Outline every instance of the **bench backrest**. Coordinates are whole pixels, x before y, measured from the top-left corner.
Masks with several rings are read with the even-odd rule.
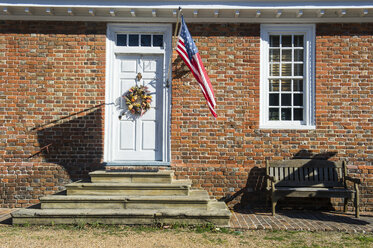
[[[287,187],[325,187],[329,188],[334,187],[344,187],[345,185],[344,178],[346,173],[346,169],[344,161],[335,162],[326,160],[306,159],[293,159],[295,160],[271,161],[267,161],[267,166],[266,171],[267,175],[273,176],[277,180],[276,187],[280,186]],[[270,185],[268,181],[266,185]]]

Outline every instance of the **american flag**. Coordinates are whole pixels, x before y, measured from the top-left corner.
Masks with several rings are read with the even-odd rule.
[[[197,48],[192,38],[186,25],[183,16],[181,22],[181,28],[176,50],[181,57],[189,68],[198,82],[204,96],[207,102],[209,109],[214,117],[218,117],[214,109],[216,105],[213,89],[210,80],[204,67],[200,56]]]

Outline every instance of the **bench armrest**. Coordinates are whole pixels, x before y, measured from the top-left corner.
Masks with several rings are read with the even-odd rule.
[[[345,180],[350,181],[357,184],[361,184],[361,180],[357,178],[353,178],[349,176],[345,176]]]
[[[270,180],[271,182],[276,183],[277,181],[274,177],[269,175],[265,175],[265,178]]]

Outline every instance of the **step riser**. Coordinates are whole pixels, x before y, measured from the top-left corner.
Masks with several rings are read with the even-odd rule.
[[[182,189],[184,188],[178,189],[112,189],[108,188],[104,189],[95,188],[91,189],[85,188],[76,188],[70,187],[72,188],[67,188],[67,195],[114,195],[137,196],[183,196],[188,195],[188,188]]]
[[[76,201],[78,202],[55,202],[41,203],[41,208],[44,209],[192,209],[207,210],[207,202],[199,202],[195,203],[191,202],[179,202],[175,203],[171,202],[167,203],[157,202],[145,202],[147,201],[141,202],[140,201],[134,202],[95,202],[82,202]]]
[[[94,183],[141,183],[145,184],[150,183],[171,183],[173,179],[169,176],[161,177],[160,176],[156,177],[129,177],[121,176],[123,177],[105,176],[96,176],[92,175],[91,178],[91,182]]]
[[[150,225],[159,223],[162,224],[174,224],[197,225],[201,225],[211,223],[217,226],[225,227],[229,227],[229,218],[225,217],[200,217],[190,218],[174,217],[176,218],[168,217],[163,218],[161,217],[157,218],[151,217],[143,217],[111,216],[83,217],[82,216],[72,217],[59,217],[61,216],[49,217],[39,216],[35,218],[30,217],[20,218],[22,217],[13,218],[13,224],[24,225],[22,224],[37,225],[44,225],[67,224],[95,224],[99,223],[102,224],[129,225]]]
[[[41,203],[41,208],[44,209],[123,209],[125,208],[124,203],[125,202],[114,202],[116,203],[110,202],[99,202],[101,203],[89,202],[53,202],[49,203]]]

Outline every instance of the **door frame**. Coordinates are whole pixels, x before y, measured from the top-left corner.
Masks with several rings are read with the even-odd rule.
[[[164,165],[170,163],[170,144],[171,146],[170,137],[171,105],[171,74],[169,80],[170,84],[166,88],[167,74],[169,66],[169,60],[172,50],[171,46],[172,38],[172,24],[160,24],[138,23],[136,24],[107,24],[106,49],[106,69],[105,92],[105,119],[104,142],[104,160],[103,162],[108,164],[118,162],[113,160],[112,155],[112,148],[111,137],[113,136],[112,123],[112,114],[115,104],[112,99],[111,85],[115,82],[115,75],[114,75],[116,55],[126,54],[163,55],[163,61],[164,59],[162,77],[164,86],[162,94],[163,98],[162,119],[162,138],[163,142],[162,147],[162,161],[120,161],[121,165],[127,162],[136,164],[136,162],[143,164],[155,165],[159,164]],[[116,47],[116,33],[162,33],[164,38],[164,48],[152,47]]]

